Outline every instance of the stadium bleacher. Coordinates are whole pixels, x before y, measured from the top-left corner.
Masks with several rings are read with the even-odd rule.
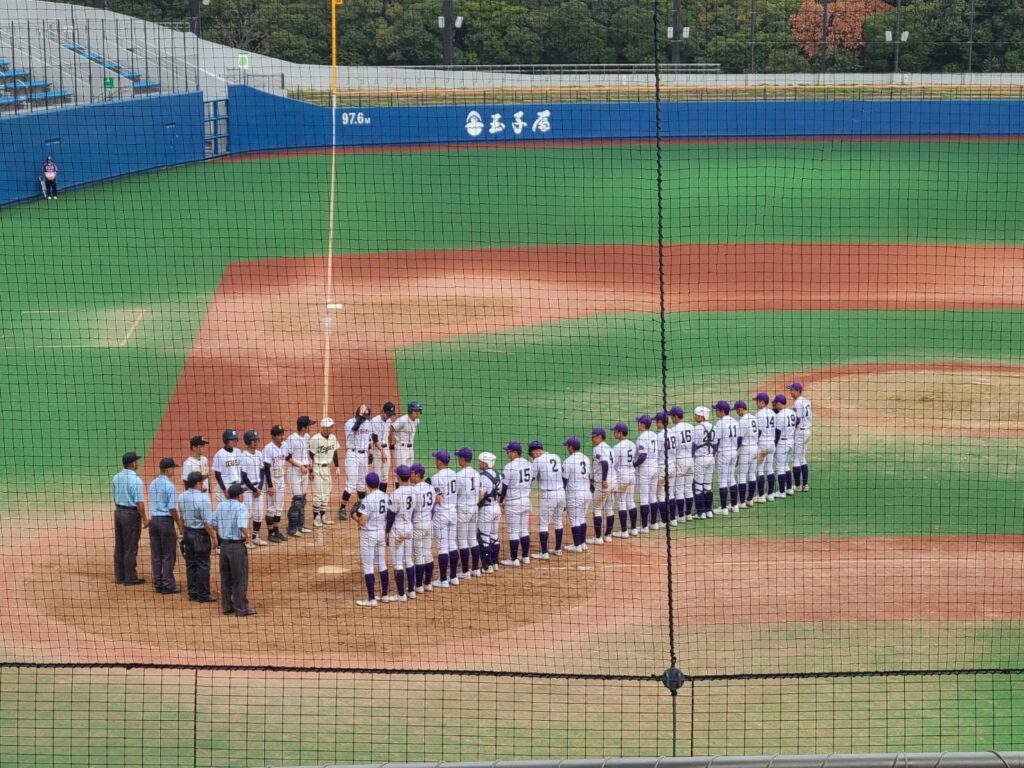
[[[142,80],[142,74],[135,70],[125,71],[117,60],[107,58],[102,54],[79,43],[67,42],[62,44],[63,48],[72,52],[107,71],[116,73],[120,78],[130,81],[133,93],[160,93],[160,82],[152,79]]]
[[[7,113],[21,109],[63,103],[72,98],[74,93],[66,89],[56,88],[52,82],[44,78],[33,78],[31,69],[12,66],[11,62],[5,59],[0,59],[0,113]]]

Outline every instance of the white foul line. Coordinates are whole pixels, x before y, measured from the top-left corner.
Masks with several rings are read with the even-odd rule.
[[[129,328],[123,339],[119,342],[118,347],[122,348],[125,347],[143,320],[145,315],[145,310],[140,310],[131,326]]]

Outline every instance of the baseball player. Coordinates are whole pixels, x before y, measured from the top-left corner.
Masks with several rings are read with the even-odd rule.
[[[757,446],[757,496],[754,503],[764,503],[776,499],[775,489],[776,417],[774,412],[769,406],[770,398],[768,394],[762,391],[757,393],[755,397],[758,409],[755,417],[758,431]]]
[[[477,521],[482,570],[485,574],[497,572],[500,550],[498,532],[500,517],[500,510],[497,500],[501,487],[501,480],[495,469],[496,457],[493,453],[484,451],[478,455],[479,479],[479,496]]]
[[[270,430],[271,440],[262,450],[266,483],[266,491],[267,501],[266,518],[268,526],[268,541],[274,543],[284,543],[287,539],[280,533],[280,523],[284,508],[284,502],[287,486],[285,479],[288,455],[284,443],[284,428],[280,425],[273,425]]]
[[[714,428],[716,437],[716,466],[718,478],[720,509],[714,510],[726,516],[738,509],[738,488],[736,478],[739,442],[739,425],[730,414],[731,406],[727,401],[721,400],[714,405],[717,421]]]
[[[426,470],[423,465],[414,464],[410,467],[411,473],[410,482],[416,495],[413,510],[413,555],[415,567],[415,589],[417,593],[432,591],[433,568],[432,518],[434,513],[435,497],[433,488],[425,482]]]
[[[673,505],[669,504],[667,490],[669,468],[672,467],[674,477],[674,468],[667,458],[667,434],[668,416],[666,412],[660,411],[654,415],[654,428],[652,432],[654,438],[657,458],[656,483],[656,513],[652,509],[651,525],[652,529],[664,529],[675,521],[675,511]]]
[[[636,446],[628,437],[628,426],[623,422],[618,422],[613,427],[613,435],[617,441],[612,450],[616,481],[614,493],[619,513],[620,530],[611,535],[617,538],[626,538],[639,535],[637,524],[637,510],[635,504],[634,493],[636,482],[636,470],[635,463],[637,456]]]
[[[502,473],[502,483],[499,497],[505,516],[507,534],[509,538],[510,558],[500,561],[502,565],[517,567],[530,564],[529,549],[530,545],[529,526],[530,502],[530,487],[532,480],[532,472],[530,464],[522,457],[522,445],[517,441],[511,441],[503,447],[508,459]],[[522,547],[522,558],[518,555]]]
[[[591,464],[586,455],[580,451],[581,443],[578,437],[570,436],[562,443],[567,450],[568,456],[562,464],[562,472],[564,483],[566,504],[573,541],[565,550],[572,552],[584,552],[588,549],[586,532],[587,524],[587,512],[593,496],[591,488],[593,483]]]
[[[362,607],[376,607],[378,603],[375,593],[375,571],[379,573],[382,602],[393,602],[397,599],[389,594],[389,577],[385,549],[386,526],[389,515],[393,513],[391,498],[380,489],[380,478],[374,473],[369,473],[364,477],[363,482],[369,493],[359,504],[354,511],[354,517],[360,529],[359,538],[360,555],[362,563],[367,596],[366,600],[357,600],[356,604]]]
[[[393,458],[396,464],[406,464],[411,466],[414,461],[414,449],[415,437],[422,411],[421,403],[414,400],[408,403],[407,414],[401,416],[393,422],[392,427],[394,435],[394,447]]]
[[[813,424],[813,416],[811,402],[803,393],[803,386],[799,381],[795,381],[786,388],[793,401],[792,409],[796,415],[797,423],[794,437],[793,458],[793,482],[796,491],[806,492],[810,489],[808,483],[809,473],[806,456],[807,447],[811,439],[811,431]]]
[[[209,463],[207,457],[203,455],[203,448],[209,444],[200,434],[190,438],[190,456],[184,459],[182,466],[182,477],[183,483],[192,472],[199,472],[203,477],[201,482],[192,489],[202,492],[208,492]]]
[[[368,456],[368,467],[381,478],[381,490],[387,492],[389,480],[391,473],[391,455],[394,447],[391,433],[393,418],[396,411],[396,405],[390,401],[383,404],[380,414],[370,419],[369,426],[371,433],[371,450]]]
[[[332,487],[331,468],[340,474],[338,453],[340,446],[336,436],[332,433],[335,423],[331,417],[323,417],[319,424],[320,428],[318,433],[310,438],[309,448],[312,477],[311,483],[313,494],[313,527],[321,527],[325,524],[332,525],[334,521],[327,518],[327,510],[329,506]]]
[[[265,514],[265,506],[264,489],[266,481],[264,470],[264,458],[261,451],[256,447],[259,440],[259,434],[254,430],[247,430],[243,435],[244,449],[241,453],[241,483],[244,489],[242,501],[249,510],[252,523],[252,535],[247,545],[248,549],[254,546],[266,546],[267,543],[260,538],[260,532]]]
[[[238,432],[233,429],[225,429],[222,435],[223,447],[214,455],[213,468],[214,476],[217,483],[215,490],[215,498],[217,503],[225,501],[227,497],[226,493],[229,486],[235,483],[240,483],[241,477],[241,454],[237,449],[238,439]]]
[[[694,426],[685,421],[685,410],[679,406],[673,406],[668,413],[672,425],[668,431],[669,451],[675,450],[673,493],[677,510],[677,520],[685,521],[694,519],[694,460],[692,450]]]
[[[787,406],[787,397],[779,392],[773,400],[773,408],[776,414],[776,456],[775,461],[778,480],[778,490],[777,497],[795,494],[792,481],[791,465],[797,421],[797,417],[794,411]]]
[[[338,520],[347,519],[347,506],[352,494],[356,493],[361,501],[366,495],[366,489],[363,481],[368,471],[368,456],[371,446],[372,434],[369,424],[371,413],[370,407],[362,403],[356,410],[355,415],[347,421],[344,427],[344,435],[346,443],[345,468],[346,479],[341,501],[338,511]]]
[[[288,485],[291,495],[291,500],[288,512],[288,535],[296,538],[312,531],[305,526],[305,509],[309,484],[310,464],[309,444],[310,440],[309,429],[315,422],[308,416],[299,416],[296,422],[296,431],[285,440]]]
[[[699,406],[694,409],[695,424],[693,428],[692,453],[694,464],[694,492],[696,515],[699,519],[714,518],[713,503],[712,478],[715,466],[715,445],[717,441],[715,430],[708,420],[710,416],[710,408]]]
[[[449,468],[451,455],[445,449],[432,452],[437,471],[431,479],[430,483],[434,491],[435,501],[433,520],[433,534],[437,543],[439,570],[439,578],[432,582],[434,587],[445,588],[459,585],[457,569],[459,558],[458,548],[456,544],[458,495],[458,480],[454,471]]]
[[[556,454],[545,451],[542,442],[533,441],[527,446],[531,460],[531,472],[533,479],[537,481],[541,493],[539,519],[539,529],[541,552],[538,559],[548,560],[551,554],[561,557],[564,532],[564,518],[566,511],[566,498],[561,459]],[[549,553],[549,528],[553,525],[555,529],[555,549]]]
[[[753,503],[756,496],[756,477],[758,428],[756,418],[748,412],[746,402],[738,399],[734,404],[739,430],[739,444],[737,462],[737,476],[739,491],[739,507],[742,509]]]
[[[594,520],[594,537],[585,543],[592,544],[600,544],[611,542],[614,519],[613,503],[615,483],[616,483],[613,452],[606,440],[606,433],[603,427],[595,427],[591,432],[591,442],[593,449],[593,466],[594,490],[593,500]]]
[[[386,535],[390,540],[392,563],[395,569],[398,601],[403,602],[416,597],[415,582],[415,570],[413,558],[413,511],[418,504],[416,490],[410,486],[411,468],[405,465],[399,465],[395,470],[397,486],[391,496],[393,512],[386,527]]]
[[[647,414],[642,414],[636,418],[638,433],[634,463],[636,467],[636,482],[638,489],[641,532],[646,533],[650,531],[653,524],[657,530],[658,480],[661,460],[658,450],[655,434],[651,429],[653,418]]]
[[[460,578],[477,577],[481,575],[480,557],[481,553],[477,537],[477,527],[478,505],[480,498],[479,472],[472,466],[473,452],[466,446],[455,451],[459,468],[456,474],[457,482],[457,519],[456,542],[461,562]]]

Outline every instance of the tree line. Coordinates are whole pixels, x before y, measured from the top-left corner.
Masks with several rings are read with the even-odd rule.
[[[680,61],[718,63],[725,72],[801,72],[818,70],[880,72],[893,71],[898,40],[900,70],[908,72],[1017,71],[1024,69],[1024,0],[680,0],[683,26],[690,28],[690,36],[679,44]],[[465,19],[455,34],[455,63],[464,65],[622,63],[651,63],[657,49],[664,62],[670,55],[667,27],[672,23],[673,0],[454,0],[456,13]],[[201,36],[232,47],[301,63],[322,64],[330,62],[330,0],[212,0],[201,8]],[[443,58],[438,18],[442,0],[347,0],[338,9],[339,62],[348,65],[439,65]],[[73,0],[153,21],[184,21],[189,15],[190,0]],[[654,3],[660,12],[660,23],[655,30]]]

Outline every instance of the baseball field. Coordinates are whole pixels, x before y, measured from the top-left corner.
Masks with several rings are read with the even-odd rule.
[[[659,248],[652,146],[623,144],[353,153],[338,155],[333,237],[329,237],[330,158],[318,153],[240,158],[131,177],[5,210],[0,218],[3,415],[8,457],[0,484],[0,563],[8,575],[0,609],[4,662],[96,663],[99,667],[0,668],[0,739],[24,760],[45,751],[61,766],[100,762],[282,765],[302,762],[619,756],[624,754],[1024,749],[1024,703],[1016,674],[1024,667],[1024,483],[1018,471],[1024,388],[1024,153],[1015,139],[690,142],[663,147],[665,228]],[[139,450],[147,483],[160,456],[185,457],[190,434],[216,440],[223,429],[289,427],[300,412],[344,420],[360,402],[423,402],[417,460],[438,447],[496,451],[509,439],[549,444],[671,405],[693,406],[778,391],[797,378],[816,408],[809,494],[498,574],[410,603],[363,611],[357,533],[348,523],[251,554],[250,598],[260,615],[246,621],[182,600],[112,584],[109,483],[124,450]],[[697,681],[672,698],[656,678],[673,660]]]

